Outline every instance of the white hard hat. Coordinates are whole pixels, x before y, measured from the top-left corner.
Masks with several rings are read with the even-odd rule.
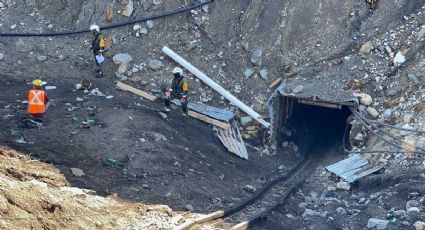
[[[91,31],[96,30],[98,33],[100,31],[100,27],[97,25],[91,25],[90,28]]]
[[[179,73],[181,77],[182,75],[183,77],[183,70],[181,68],[177,67],[175,67],[172,72],[174,74]]]

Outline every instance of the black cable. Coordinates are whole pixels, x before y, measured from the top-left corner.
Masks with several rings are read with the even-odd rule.
[[[419,152],[418,150],[418,153],[425,153],[425,149],[424,149],[420,147],[403,141],[396,137],[390,133],[385,131],[384,130],[377,127],[373,127],[376,128],[377,132],[379,132],[382,134],[380,135],[385,135],[389,137],[393,140],[396,141],[398,145],[400,145],[404,143],[409,146],[413,147],[416,149],[422,150],[424,152]],[[374,125],[370,122],[368,123],[370,120],[364,117],[359,113],[355,111],[355,115],[360,119],[361,119],[369,125],[372,126]]]
[[[181,9],[170,12],[152,16],[150,16],[122,23],[116,23],[111,25],[105,26],[100,27],[101,30],[111,29],[114,28],[121,27],[133,24],[147,21],[170,16],[178,14],[195,9],[214,2],[216,0],[209,0],[209,1],[191,6],[186,7]],[[78,34],[92,32],[88,29],[84,29],[86,30],[68,31],[63,32],[41,33],[35,33],[29,32],[31,33],[0,33],[0,36],[9,37],[48,37],[57,36],[74,35]]]
[[[413,129],[404,128],[392,125],[382,123],[382,122],[375,121],[365,118],[364,119],[371,123],[375,123],[374,124],[383,126],[395,129],[406,131],[421,133],[425,133],[425,130]]]
[[[397,148],[400,149],[404,150],[404,148],[392,142],[384,137],[380,134],[377,132],[382,132],[386,135],[396,139],[398,139],[387,133],[381,129],[377,129],[378,131],[373,130],[371,127],[368,126],[371,125],[366,122],[368,121],[363,120],[363,118],[361,114],[356,111],[355,112],[352,108],[351,111],[359,120],[365,127],[381,140],[388,144]],[[417,148],[419,147],[407,143],[407,145]],[[423,152],[416,151],[414,152],[421,153],[425,153]],[[420,148],[418,149],[422,150],[424,149]],[[402,141],[400,140],[399,140],[397,141]]]

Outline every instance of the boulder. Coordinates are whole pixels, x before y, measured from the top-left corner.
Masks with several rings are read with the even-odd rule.
[[[249,69],[246,69],[244,73],[245,77],[245,78],[249,78],[254,72],[255,71],[251,68],[247,68]]]
[[[254,193],[256,190],[253,186],[249,185],[247,185],[243,187],[243,190],[249,193]]]
[[[418,221],[414,223],[414,226],[416,230],[424,230],[425,228],[425,222],[419,221]]]
[[[345,182],[338,182],[336,187],[338,188],[336,189],[346,190],[346,191],[350,190],[350,187],[349,183]]]
[[[360,99],[360,103],[363,105],[368,106],[372,104],[373,100],[371,96],[367,94],[363,94],[361,98]]]
[[[130,17],[132,14],[134,9],[134,5],[133,0],[129,0],[127,4],[124,8],[124,9],[122,13],[123,16]]]
[[[130,55],[122,53],[118,53],[120,54],[116,54],[113,58],[114,63],[118,65],[120,65],[124,63],[128,64],[129,63],[132,61],[132,57]]]
[[[39,62],[43,62],[47,60],[47,56],[42,55],[38,55],[37,58],[37,59]]]
[[[253,64],[257,65],[261,65],[262,59],[263,50],[260,48],[259,48],[255,50],[254,51],[251,55],[251,58],[250,59]]]
[[[76,177],[81,177],[85,175],[84,171],[78,168],[70,168],[71,171],[73,175],[78,176]]]
[[[374,119],[378,118],[379,117],[379,113],[376,109],[372,107],[368,107],[366,110],[367,114]]]
[[[293,89],[292,90],[293,93],[296,94],[301,93],[303,89],[303,85],[299,85],[297,86]]]
[[[393,61],[393,64],[397,66],[398,65],[403,64],[406,60],[405,56],[404,55],[400,50],[396,55]]]
[[[374,48],[373,45],[372,41],[369,41],[365,43],[361,46],[360,51],[363,54],[369,54],[373,49]]]
[[[367,228],[375,228],[379,230],[386,229],[389,221],[385,220],[378,219],[374,218],[370,218],[368,221],[367,226]]]
[[[162,65],[163,65],[162,61],[158,60],[150,60],[148,65],[150,69],[151,67],[151,69],[156,71],[160,69],[161,69]]]

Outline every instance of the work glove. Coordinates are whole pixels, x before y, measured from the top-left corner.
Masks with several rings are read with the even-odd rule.
[[[180,101],[183,105],[186,101],[186,97],[182,97],[180,100]]]
[[[166,94],[166,98],[169,99],[171,98],[171,91],[167,91]]]

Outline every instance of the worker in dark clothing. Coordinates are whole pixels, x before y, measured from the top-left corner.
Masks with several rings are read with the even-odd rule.
[[[96,25],[92,25],[91,27],[90,25],[90,30],[92,31],[93,37],[91,49],[93,52],[95,58],[95,62],[98,68],[96,77],[100,77],[99,78],[103,76],[103,73],[101,69],[101,66],[104,61],[103,53],[105,48],[105,40],[100,32],[100,28]]]
[[[181,68],[178,67],[174,68],[172,72],[174,76],[174,79],[173,79],[171,88],[166,92],[166,97],[165,101],[166,111],[169,111],[169,107],[171,103],[171,100],[177,98],[180,100],[184,114],[185,115],[189,114],[188,113],[188,107],[187,109],[188,101],[188,94],[189,86],[187,82],[184,78],[183,71]]]

